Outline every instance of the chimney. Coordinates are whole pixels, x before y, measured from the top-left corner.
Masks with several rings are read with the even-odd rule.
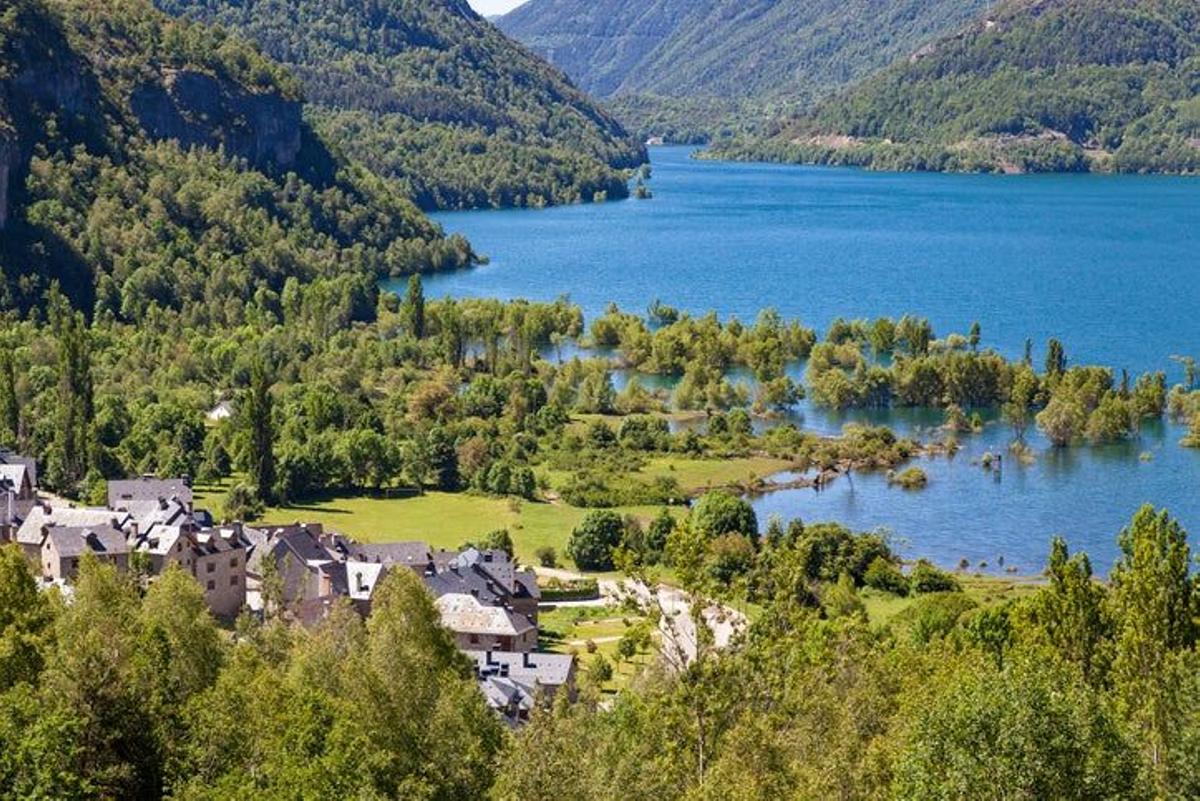
[[[528,652],[524,652],[522,655],[522,662],[523,666],[526,670],[530,670],[536,668],[531,659],[531,654]]]
[[[495,664],[494,655],[494,647],[486,650],[486,665],[490,666]]]

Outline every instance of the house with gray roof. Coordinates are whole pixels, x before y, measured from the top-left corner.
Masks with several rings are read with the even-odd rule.
[[[536,625],[540,592],[534,572],[530,570],[518,570],[507,554],[501,550],[480,551],[474,548],[468,548],[453,558],[442,568],[431,574],[425,573],[425,583],[436,598],[446,594],[469,594],[487,605],[504,607],[527,617]]]
[[[130,549],[124,533],[108,523],[95,526],[47,526],[44,530],[41,547],[40,560],[43,578],[54,581],[73,581],[77,575],[80,561],[88,553],[100,561],[110,563],[123,572],[128,569]]]
[[[130,519],[129,514],[103,509],[90,508],[44,502],[35,504],[21,522],[16,534],[16,541],[32,564],[40,565],[42,561],[41,552],[47,529],[53,527],[80,528],[98,528],[107,526],[120,531],[124,531]]]
[[[434,599],[443,625],[453,633],[456,643],[461,650],[490,650],[520,652],[533,650],[537,646],[538,628],[527,616],[516,613],[502,606],[487,605],[471,594],[445,594]]]
[[[490,707],[499,713],[511,724],[523,723],[538,704],[550,704],[559,692],[566,692],[572,701],[576,698],[576,666],[574,656],[567,654],[537,653],[525,652],[520,653],[472,650],[464,653],[474,661],[479,685]]]

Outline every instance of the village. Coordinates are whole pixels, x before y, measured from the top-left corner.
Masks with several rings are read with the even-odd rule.
[[[316,524],[298,523],[280,526],[251,526],[239,522],[216,524],[208,511],[195,508],[190,479],[146,476],[109,482],[105,507],[82,507],[38,492],[36,460],[0,451],[0,544],[15,543],[33,566],[45,589],[56,588],[68,598],[82,560],[89,556],[149,583],[173,565],[197,579],[213,617],[230,623],[243,613],[261,616],[269,606],[296,625],[317,626],[337,603],[347,603],[364,618],[370,615],[373,593],[390,571],[409,570],[421,577],[458,649],[475,662],[479,687],[490,706],[512,726],[524,722],[537,704],[551,702],[560,692],[575,699],[577,660],[574,654],[538,652],[538,619],[541,593],[535,571],[518,566],[506,551],[469,548],[458,551],[434,549],[423,543],[362,544]]]

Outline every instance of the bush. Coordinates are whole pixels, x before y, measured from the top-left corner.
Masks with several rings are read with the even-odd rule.
[[[550,546],[542,546],[535,550],[535,556],[540,566],[547,568],[553,568],[557,567],[558,561],[556,549]]]
[[[925,559],[917,562],[910,575],[910,584],[912,591],[917,594],[948,592],[961,592],[961,587],[957,579],[948,573],[939,569]]]
[[[830,583],[838,581],[842,573],[849,573],[857,585],[863,584],[867,568],[878,558],[889,560],[893,557],[884,539],[876,534],[856,534],[837,523],[824,523],[801,527],[795,546],[799,554],[807,577],[816,581]]]
[[[864,575],[864,582],[867,586],[902,597],[908,595],[909,589],[909,581],[894,563],[882,557],[876,557],[870,564]]]
[[[568,554],[581,570],[604,571],[613,569],[613,549],[621,544],[625,529],[621,516],[609,510],[596,510],[588,513],[581,523],[573,530],[567,548]]]
[[[244,483],[240,483],[232,487],[225,499],[223,512],[226,520],[251,521],[261,516],[264,510],[264,505],[254,488]]]
[[[599,585],[597,581],[593,579],[566,580],[554,578],[548,581],[540,587],[540,600],[547,603],[594,600],[600,597]]]
[[[945,636],[955,629],[965,614],[976,608],[977,604],[964,594],[957,592],[948,592],[928,595],[915,603],[899,620],[911,622],[911,632],[914,641],[923,644]]]
[[[897,474],[889,474],[888,478],[889,483],[897,485],[904,489],[910,490],[921,489],[925,487],[928,483],[928,476],[922,468],[913,466]]]
[[[692,511],[692,520],[696,530],[711,539],[728,534],[738,534],[756,541],[759,533],[756,514],[750,504],[743,500],[723,492],[709,492],[699,499]]]

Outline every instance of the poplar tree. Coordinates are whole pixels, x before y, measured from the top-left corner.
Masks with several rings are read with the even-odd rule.
[[[1160,793],[1165,795],[1169,766],[1169,752],[1182,723],[1176,697],[1182,676],[1183,655],[1197,643],[1196,584],[1190,573],[1191,554],[1185,530],[1165,511],[1159,512],[1148,505],[1139,510],[1129,527],[1122,531],[1119,540],[1122,554],[1111,574],[1113,612],[1117,621],[1116,654],[1112,672],[1120,710],[1142,744],[1143,754]]]
[[[275,431],[273,420],[273,401],[270,393],[271,385],[263,360],[256,360],[251,368],[250,383],[244,405],[245,423],[248,439],[247,467],[251,484],[264,502],[273,499],[276,474],[276,467],[274,451]]]
[[[419,274],[412,274],[409,279],[404,309],[409,331],[415,339],[423,339],[426,332],[425,301],[422,281]]]
[[[1065,372],[1067,364],[1065,350],[1061,342],[1057,339],[1053,338],[1049,340],[1045,369],[1046,374],[1052,376],[1060,376]]]
[[[20,409],[16,386],[15,371],[11,355],[8,351],[0,351],[0,435],[9,444],[17,448],[20,437]]]
[[[58,381],[55,436],[49,462],[51,483],[63,489],[75,488],[83,479],[91,466],[92,424],[94,416],[94,406],[89,335],[82,313],[66,311],[57,320],[58,352]]]

